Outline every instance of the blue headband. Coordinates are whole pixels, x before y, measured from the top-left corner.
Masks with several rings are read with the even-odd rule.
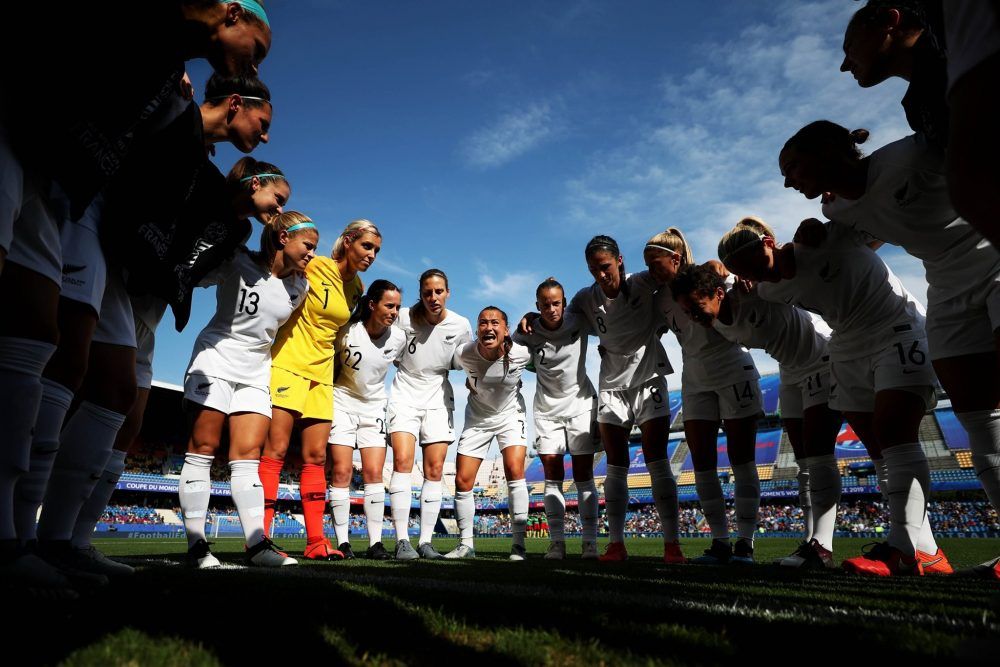
[[[263,178],[278,178],[285,179],[285,176],[283,174],[273,173],[262,173],[248,176],[241,178],[239,182],[241,183],[245,182],[250,181],[254,178],[262,179]]]
[[[219,0],[219,4],[236,4],[240,6],[245,10],[255,15],[266,25],[270,28],[269,21],[263,8],[257,0]]]
[[[315,229],[316,225],[312,222],[307,221],[295,224],[285,230],[285,231],[289,233],[301,229],[309,229],[307,228]]]

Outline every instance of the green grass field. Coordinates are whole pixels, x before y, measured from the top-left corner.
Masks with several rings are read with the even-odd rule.
[[[748,568],[663,565],[660,540],[630,540],[628,563],[604,564],[578,559],[579,541],[569,541],[570,559],[553,563],[541,559],[547,540],[529,540],[529,562],[508,562],[509,540],[477,539],[477,561],[409,563],[358,561],[308,564],[278,572],[242,569],[240,540],[222,540],[212,548],[231,569],[193,572],[179,564],[185,547],[181,540],[100,540],[99,548],[139,567],[136,575],[68,603],[32,601],[4,622],[8,646],[39,647],[31,662],[110,665],[409,664],[703,664],[757,662],[907,660],[935,657],[995,661],[1000,652],[1000,584],[950,577],[885,580],[830,573],[790,573],[770,564]],[[971,565],[1000,553],[1000,540],[955,539],[941,541],[955,568]],[[795,549],[794,540],[762,539],[757,544],[757,559],[764,564]],[[844,539],[835,544],[840,556],[856,554],[865,541]],[[707,547],[707,538],[682,541],[689,557]],[[302,540],[281,543],[291,553],[302,552]],[[453,547],[454,540],[440,540],[440,549]],[[367,543],[353,544],[360,554]]]

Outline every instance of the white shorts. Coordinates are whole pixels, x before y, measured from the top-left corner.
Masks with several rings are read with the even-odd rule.
[[[350,413],[336,409],[328,442],[332,445],[345,446],[360,449],[374,447],[386,448],[387,444],[386,426],[384,417],[375,417]]]
[[[951,0],[943,3],[946,32],[946,42],[948,46],[948,94],[962,76],[979,64],[1000,51],[1000,11],[996,8],[995,3],[981,0]]]
[[[845,361],[831,361],[831,368],[829,404],[832,409],[850,412],[873,412],[875,407],[875,397],[878,392],[890,389],[905,390],[924,398],[926,409],[932,409],[936,403],[934,387],[936,377],[929,360],[926,338],[896,342],[869,356]]]
[[[409,433],[415,437],[421,445],[430,443],[453,442],[454,436],[453,410],[446,408],[422,409],[405,405],[394,405],[390,402],[387,413],[389,433],[402,432]]]
[[[508,415],[488,420],[478,421],[471,419],[467,413],[466,423],[464,427],[458,444],[457,453],[471,458],[485,459],[493,439],[496,438],[501,452],[508,447],[515,446],[521,446],[526,447],[526,414],[521,412],[515,412]]]
[[[184,398],[193,403],[222,412],[228,415],[249,412],[256,413],[271,417],[271,404],[269,387],[248,385],[206,375],[195,373],[186,375],[184,386]]]
[[[928,304],[926,319],[926,334],[931,360],[935,360],[972,354],[997,351],[995,333],[1000,326],[1000,276],[995,276],[976,289],[971,289],[948,300]]]
[[[24,177],[20,213],[13,225],[13,234],[8,253],[7,260],[38,273],[60,286],[62,281],[62,267],[59,220],[47,198],[43,194],[39,186],[30,177]]]
[[[147,295],[130,297],[130,302],[136,339],[136,374],[138,387],[147,389],[151,387],[153,372],[152,366],[155,346],[155,332],[166,310],[167,304],[157,297]]]
[[[24,183],[23,172],[20,162],[13,153],[7,140],[5,128],[0,125],[0,246],[6,254],[10,250],[13,237],[14,224],[20,215]]]
[[[597,419],[598,423],[619,426],[630,429],[633,424],[639,426],[648,421],[662,417],[669,420],[670,414],[666,383],[664,377],[657,377],[638,387],[623,390],[599,391],[598,415]]]
[[[77,222],[69,221],[64,222],[60,231],[60,245],[62,252],[61,296],[90,306],[95,313],[100,313],[106,287],[108,270],[100,240],[98,226],[100,216],[103,210],[103,199],[100,194]]]
[[[108,278],[99,313],[99,318],[93,337],[93,342],[136,348],[135,321],[133,315],[130,298],[125,288],[124,281],[120,271],[113,268],[108,272]]]
[[[535,447],[539,455],[594,455],[599,449],[599,438],[596,420],[596,402],[592,410],[570,418],[562,419],[549,419],[535,415],[534,423],[536,438]]]
[[[782,382],[779,386],[779,409],[782,419],[802,419],[806,410],[817,405],[829,403],[831,377],[829,370],[813,373],[794,385]]]
[[[758,379],[747,379],[721,388],[704,391],[686,390],[682,385],[682,408],[684,421],[695,420],[715,421],[744,418],[763,413],[763,403]]]

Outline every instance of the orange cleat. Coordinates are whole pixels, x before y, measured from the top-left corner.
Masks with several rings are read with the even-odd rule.
[[[955,573],[942,549],[938,548],[937,552],[932,555],[919,550],[916,551],[916,558],[920,561],[924,574],[931,575],[949,575]]]
[[[682,553],[679,542],[664,543],[664,555],[663,559],[665,564],[685,564],[689,561]]]
[[[921,561],[915,558],[910,560],[905,557],[902,552],[885,542],[872,544],[869,550],[860,556],[844,560],[841,565],[845,571],[857,574],[876,576],[923,576],[924,572]]]
[[[599,557],[600,562],[622,562],[628,559],[628,555],[624,543],[620,542],[612,542],[608,544],[604,554]]]
[[[329,541],[324,538],[308,544],[304,551],[304,559],[313,560],[338,561],[344,559],[344,555],[341,551],[334,549]]]

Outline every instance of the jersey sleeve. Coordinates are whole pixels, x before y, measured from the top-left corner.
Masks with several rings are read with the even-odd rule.
[[[586,299],[589,288],[583,288],[574,295],[569,304],[568,309],[571,312],[578,315],[582,315],[586,310]]]

